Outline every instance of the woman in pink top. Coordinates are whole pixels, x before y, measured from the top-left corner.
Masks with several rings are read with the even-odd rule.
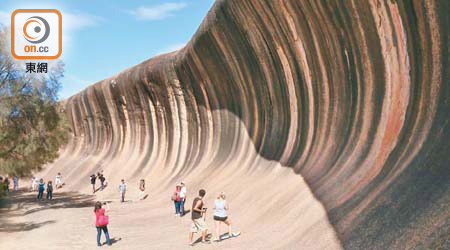
[[[181,199],[180,194],[181,190],[181,186],[182,185],[178,184],[176,185],[176,189],[173,195],[173,199],[175,206],[175,212],[176,210],[175,216],[181,216]]]
[[[102,203],[98,201],[98,202],[95,203],[95,207],[94,212],[96,216],[97,239],[97,241],[98,246],[102,245],[100,241],[101,237],[101,231],[103,230],[104,233],[106,238],[106,244],[111,245],[110,239],[107,227],[107,220],[105,220],[106,215],[105,214],[106,210],[102,207]],[[106,203],[103,204],[107,205]],[[108,205],[107,208],[108,210]]]

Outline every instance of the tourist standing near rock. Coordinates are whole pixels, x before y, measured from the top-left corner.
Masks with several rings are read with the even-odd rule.
[[[41,178],[39,182],[38,191],[38,197],[37,195],[38,200],[41,200],[43,197],[43,193],[45,189],[45,184],[42,178]]]
[[[125,201],[126,185],[124,179],[123,180],[122,178],[121,183],[119,186],[119,190],[121,198],[121,202],[124,202]]]
[[[53,187],[52,182],[53,181],[48,181],[47,188],[47,199],[52,200]]]
[[[56,189],[61,188],[62,186],[62,177],[61,173],[58,173],[55,179],[55,185]]]
[[[37,179],[34,175],[31,181],[31,191],[36,191],[37,181]]]
[[[185,210],[184,206],[186,199],[187,189],[184,181],[181,181],[180,186],[181,184],[180,199],[180,215],[183,216],[185,215]]]
[[[7,192],[11,191],[9,189],[10,182],[7,176],[4,181],[5,191]]]
[[[105,187],[105,178],[103,174],[101,173],[100,172],[99,179],[101,183],[101,189],[102,191]]]
[[[97,239],[97,244],[98,246],[102,246],[101,239],[101,232],[103,231],[105,235],[106,239],[106,244],[111,245],[109,234],[107,226],[109,223],[109,217],[104,214],[109,210],[109,207],[107,203],[102,203],[106,205],[106,209],[102,208],[102,204],[101,202],[96,202],[95,205],[94,212],[96,216]]]
[[[203,199],[206,194],[205,190],[201,189],[200,191],[199,189],[199,196],[194,199],[193,201],[191,217],[192,221],[191,230],[189,236],[189,243],[191,246],[194,244],[193,237],[194,233],[201,232],[202,232],[202,243],[210,244],[210,241],[206,241],[206,237],[208,228],[205,221],[205,218],[206,208],[202,206],[204,205]]]
[[[19,189],[19,178],[18,176],[14,176],[13,179],[14,191],[18,191]]]
[[[145,180],[143,179],[141,179],[139,185],[139,199],[141,200],[145,199]]]
[[[175,216],[180,216],[180,212],[181,198],[180,199],[181,186],[182,185],[178,184],[176,185],[176,189],[172,197],[173,202],[174,200],[175,210]]]
[[[93,193],[95,193],[96,189],[95,187],[96,179],[97,178],[95,174],[93,174],[90,176],[90,180],[93,187]]]

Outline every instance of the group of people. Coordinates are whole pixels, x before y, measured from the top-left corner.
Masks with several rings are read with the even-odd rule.
[[[185,215],[185,211],[184,206],[186,198],[187,190],[186,186],[183,180],[180,183],[176,185],[176,189],[171,199],[174,201],[175,209],[175,216],[180,216],[180,217]]]
[[[42,200],[43,199],[43,195],[46,187],[47,193],[46,197],[48,200],[52,200],[54,187],[53,188],[53,183],[50,179],[46,185],[43,178],[42,178],[38,181],[36,177],[34,175],[31,181],[31,191],[38,191],[37,200]],[[62,182],[62,176],[59,172],[55,178],[55,188],[57,189],[62,188],[63,183]]]
[[[6,176],[4,180],[3,177],[0,176],[0,184],[1,190],[6,191],[4,192],[9,192],[10,190],[10,181],[8,177],[7,178]],[[14,191],[18,191],[19,189],[19,178],[18,176],[14,176],[13,179],[13,189]]]
[[[226,195],[222,192],[217,197],[214,202],[213,212],[213,218],[215,226],[215,234],[211,240],[217,242],[226,238],[237,237],[241,232],[232,232],[232,224],[229,218],[228,213],[230,209],[229,205],[226,200]],[[189,234],[189,245],[193,246],[196,242],[192,240],[195,233],[201,232],[202,243],[209,244],[212,242],[207,239],[208,231],[208,227],[206,223],[206,213],[207,209],[205,206],[204,198],[207,192],[203,189],[199,189],[197,198],[195,197],[192,204],[191,217],[192,222]],[[101,237],[101,232],[103,231],[105,235],[107,244],[111,246],[111,243],[107,226],[108,224],[108,216],[105,214],[109,208],[107,203],[95,202],[94,212],[96,217],[97,239],[98,246],[102,245],[100,241]],[[186,212],[184,208],[184,204],[186,200],[187,189],[184,181],[183,181],[176,185],[176,189],[171,198],[175,206],[175,216],[184,216]],[[119,188],[121,202],[124,202],[125,198],[126,186],[125,182],[122,178]],[[145,180],[141,179],[139,184],[140,194],[139,196],[141,200],[145,195]],[[220,232],[220,227],[222,223],[229,227],[226,234],[222,238]],[[106,209],[102,208],[102,205],[106,205]]]
[[[120,200],[121,202],[125,202],[125,195],[127,190],[127,186],[124,179],[122,179],[120,184],[119,185]],[[145,180],[143,179],[141,179],[139,183],[139,200],[144,200],[147,196],[145,192]]]
[[[202,232],[202,243],[211,243],[206,240],[207,232],[208,228],[206,224],[206,220],[205,215],[207,210],[204,206],[204,202],[203,200],[206,193],[205,189],[200,189],[197,197],[193,200],[192,209],[192,217],[191,215],[192,223],[191,230],[189,236],[190,245],[194,244],[192,240],[193,234],[198,232]],[[228,228],[228,237],[235,237],[239,235],[239,233],[233,233],[231,227],[231,222],[228,216],[227,211],[229,210],[229,206],[226,200],[226,195],[222,192],[216,199],[214,203],[214,211],[213,218],[215,222],[215,236],[212,241],[220,241],[221,239],[219,232],[221,223],[227,224]],[[185,182],[181,181],[180,183],[176,185],[176,189],[171,198],[173,200],[175,207],[175,216],[185,216],[185,211],[184,206],[186,199],[187,190]]]
[[[39,200],[43,199],[43,194],[45,190],[45,186],[47,186],[47,199],[51,200],[53,196],[53,185],[52,181],[48,181],[47,185],[45,185],[45,181],[41,178],[38,182],[38,179],[34,176],[33,175],[31,182],[31,192],[38,191],[38,194],[37,199]],[[0,185],[3,191],[9,192],[10,190],[10,180],[6,176],[4,180],[3,177],[0,177]],[[61,188],[62,186],[62,178],[61,173],[58,173],[55,179],[55,187],[57,188]],[[13,179],[13,190],[18,192],[19,188],[19,176],[15,176],[11,179]]]
[[[90,176],[90,180],[93,188],[93,193],[95,193],[97,191],[96,186],[96,181],[98,178],[101,184],[100,189],[101,190],[103,190],[106,186],[106,179],[103,174],[103,171],[101,171],[96,174],[98,175],[93,174]]]
[[[189,234],[189,243],[191,246],[194,245],[193,237],[194,233],[201,232],[202,234],[202,243],[208,244],[211,242],[206,240],[207,235],[208,227],[206,223],[206,213],[207,209],[204,205],[204,198],[207,192],[203,189],[200,189],[197,197],[193,200],[191,218],[192,221],[191,230]],[[228,226],[228,234],[225,238],[237,237],[241,233],[239,232],[232,233],[231,221],[228,217],[229,206],[226,200],[226,195],[222,192],[215,200],[213,210],[214,210],[213,217],[215,224],[215,235],[212,240],[217,242],[223,239],[220,234],[220,226],[222,222]]]
[[[94,212],[96,217],[97,239],[97,245],[102,246],[101,240],[101,236],[102,230],[105,235],[106,239],[106,244],[111,246],[111,242],[107,226],[108,226],[109,221],[108,217],[105,213],[109,210],[109,206],[106,202],[102,203],[97,201],[94,207]],[[125,197],[127,186],[124,179],[122,179],[119,185],[120,201],[125,203]],[[139,183],[139,200],[143,200],[147,197],[145,193],[145,180],[141,179]],[[92,181],[96,175],[91,175],[91,185],[92,183],[95,191],[95,182],[96,181]],[[104,204],[107,208],[101,208]],[[103,190],[103,182],[101,187]],[[103,177],[102,173],[100,176]],[[101,182],[103,180],[100,178]]]

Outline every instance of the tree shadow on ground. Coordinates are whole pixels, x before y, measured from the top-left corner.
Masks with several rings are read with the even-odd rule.
[[[21,223],[12,223],[8,220],[15,217],[20,217],[32,214],[38,212],[51,209],[94,207],[95,197],[91,195],[87,195],[74,192],[58,192],[53,194],[53,199],[51,200],[44,199],[40,200],[37,199],[37,192],[30,192],[27,190],[23,189],[16,192],[10,192],[7,197],[4,197],[0,202],[0,232],[12,232],[29,231],[43,226],[49,224],[55,223],[55,221],[51,220],[38,223],[31,222]]]
[[[50,209],[71,208],[93,207],[95,202],[95,197],[91,195],[87,195],[74,192],[58,192],[53,194],[53,199],[51,200],[44,199],[40,200],[37,199],[37,192],[32,192],[21,191],[17,192],[13,192],[0,203],[0,211],[7,212],[14,212],[20,210],[25,210],[22,214],[17,212],[17,215],[26,215],[44,210]],[[29,210],[28,207],[35,207]]]
[[[0,232],[4,232],[9,233],[26,231],[30,231],[34,229],[36,229],[48,224],[52,224],[56,222],[57,221],[51,220],[47,221],[46,221],[38,223],[29,222],[25,223],[1,223],[0,228]]]

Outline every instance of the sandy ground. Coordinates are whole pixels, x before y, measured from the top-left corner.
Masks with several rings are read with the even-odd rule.
[[[115,190],[110,186],[94,195],[75,192],[68,192],[63,188],[55,192],[53,201],[36,201],[36,194],[23,190],[16,193],[12,192],[1,208],[0,223],[0,241],[3,249],[17,250],[22,249],[100,249],[96,245],[95,217],[93,211],[94,200],[110,201],[110,220],[109,231],[113,242],[112,246],[102,246],[102,248],[121,249],[324,249],[342,249],[332,227],[328,223],[323,207],[314,198],[300,176],[294,174],[288,169],[280,167],[276,174],[266,175],[241,175],[227,190],[234,195],[228,199],[231,208],[229,216],[234,225],[233,231],[242,231],[241,236],[208,245],[198,243],[192,247],[188,245],[188,234],[190,227],[190,213],[180,218],[174,216],[174,207],[169,198],[170,190],[162,192],[156,187],[149,191],[147,200],[137,201],[138,192],[129,187],[127,202],[121,204]],[[214,198],[213,194],[218,192],[223,188],[215,186],[206,196],[206,203],[209,209],[206,219],[209,227],[213,229],[212,210]],[[191,188],[188,192],[187,210],[191,207],[196,188]],[[238,194],[242,188],[256,195],[252,196]],[[225,233],[227,229],[223,225],[221,233]],[[200,240],[198,233],[195,238]],[[264,195],[260,194],[264,189]]]

